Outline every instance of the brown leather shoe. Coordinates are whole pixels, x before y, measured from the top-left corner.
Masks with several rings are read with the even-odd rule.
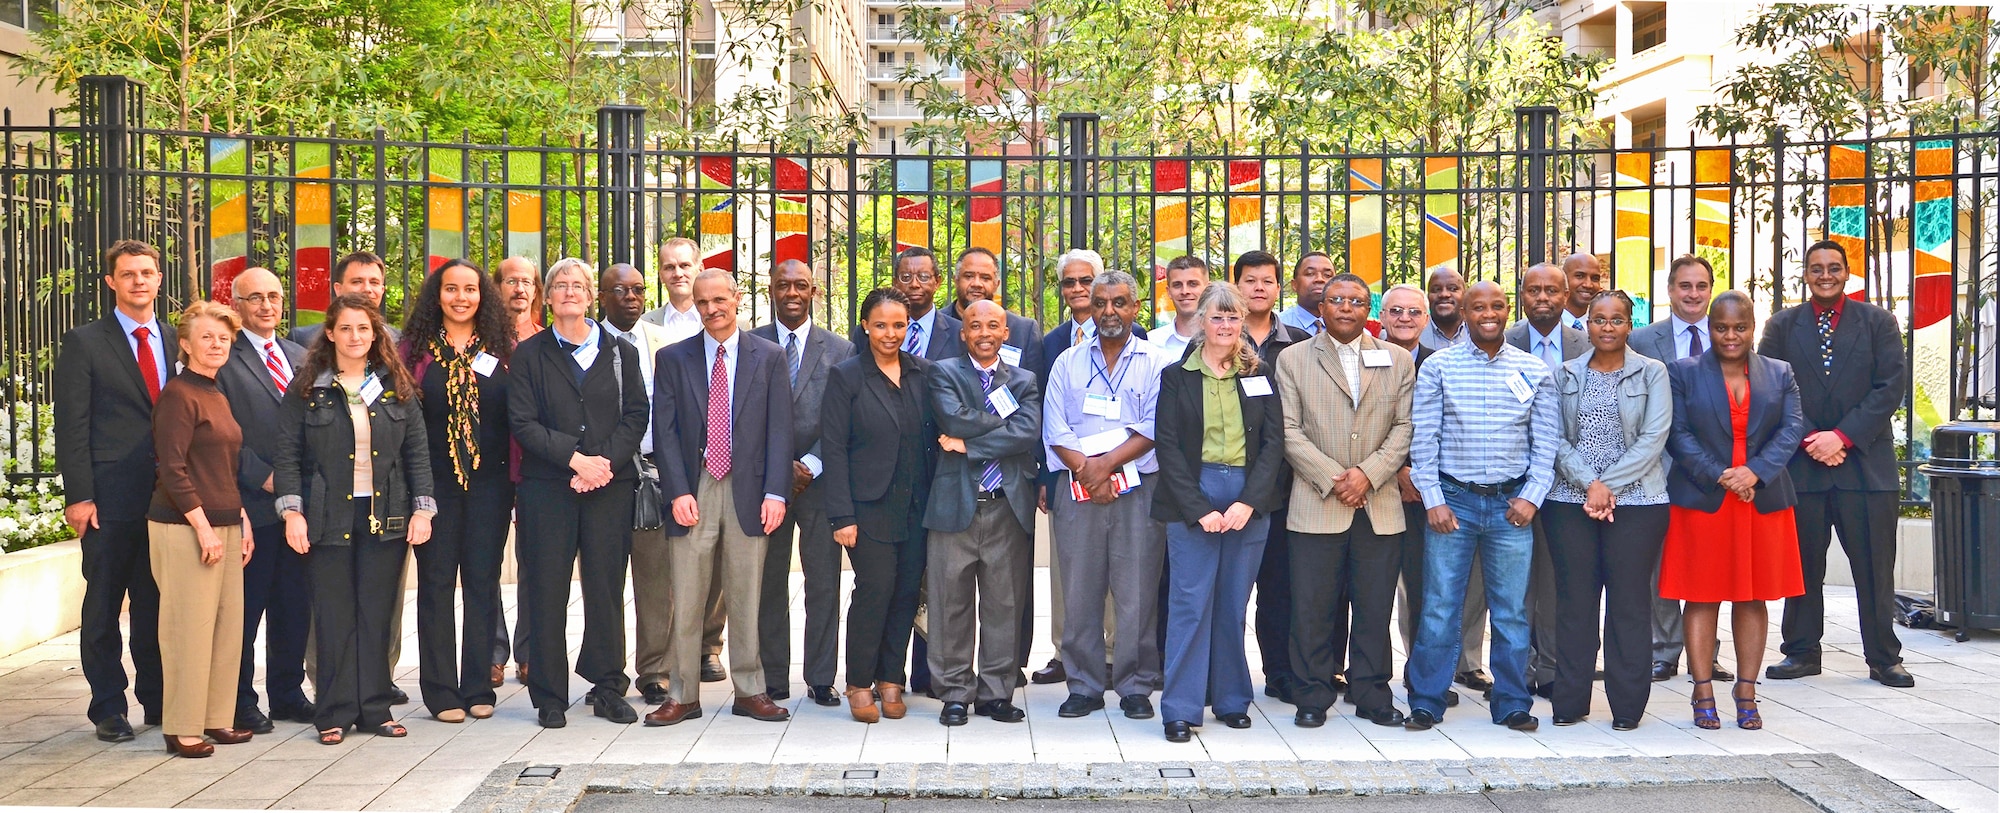
[[[875,686],[875,690],[880,700],[882,716],[889,719],[901,719],[907,714],[907,706],[903,699],[903,686],[895,684],[878,681]]]
[[[732,708],[732,715],[744,716],[761,721],[774,722],[782,722],[790,719],[789,710],[776,704],[765,694],[759,694],[749,697],[735,699]]]
[[[685,720],[702,717],[702,710],[699,703],[683,704],[670,699],[643,717],[644,725],[654,727],[674,725]]]
[[[859,687],[849,686],[845,693],[849,701],[850,713],[856,721],[870,724],[879,722],[881,716],[873,689],[869,687]]]
[[[505,676],[504,664],[496,664],[491,666],[490,679],[491,686],[497,688],[504,684]]]
[[[163,735],[168,752],[172,755],[187,758],[204,758],[212,756],[214,752],[214,746],[204,740],[193,744],[182,744],[175,735]]]
[[[516,663],[516,681],[525,685],[529,673],[529,669],[527,663]]]
[[[248,730],[229,728],[222,729],[204,729],[204,735],[218,744],[225,745],[238,744],[250,741],[253,736],[253,732]]]

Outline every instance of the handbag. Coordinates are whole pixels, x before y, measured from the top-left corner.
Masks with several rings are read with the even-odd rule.
[[[635,453],[633,459],[637,476],[634,486],[632,529],[636,531],[654,531],[662,529],[664,505],[656,467],[641,454]],[[623,399],[622,372],[622,352],[613,349],[614,370],[621,406]]]

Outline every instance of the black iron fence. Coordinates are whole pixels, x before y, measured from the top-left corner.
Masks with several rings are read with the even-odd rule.
[[[0,122],[0,342],[9,390],[8,439],[20,470],[48,470],[39,411],[59,335],[109,307],[94,255],[112,240],[132,236],[158,245],[166,256],[166,309],[201,295],[226,300],[228,280],[247,266],[268,266],[290,285],[293,320],[314,321],[328,297],[334,257],[363,248],[388,258],[390,318],[429,267],[458,256],[487,268],[509,256],[633,263],[650,275],[660,243],[677,235],[698,240],[704,266],[732,269],[749,290],[746,317],[763,319],[765,273],[785,258],[812,262],[825,293],[814,318],[844,325],[865,292],[888,281],[897,250],[922,245],[948,257],[976,245],[1000,256],[1005,304],[1048,325],[1062,317],[1054,260],[1072,246],[1100,250],[1108,266],[1156,280],[1147,318],[1168,318],[1159,272],[1172,257],[1191,253],[1219,266],[1256,247],[1289,261],[1320,250],[1383,290],[1441,268],[1509,284],[1526,264],[1582,251],[1600,256],[1614,283],[1638,299],[1640,319],[1665,318],[1665,269],[1684,252],[1709,258],[1722,286],[1746,290],[1766,310],[1798,301],[1801,249],[1820,238],[1848,244],[1856,293],[1894,310],[1905,323],[1914,378],[1896,429],[1905,461],[1925,458],[1929,426],[1994,411],[2000,364],[1994,353],[1996,251],[2000,251],[2000,133],[1984,131],[1627,150],[1563,139],[1553,109],[1521,109],[1515,133],[1494,143],[1423,152],[1382,146],[1271,143],[1231,156],[1099,142],[1094,116],[1065,116],[1050,142],[984,156],[938,144],[919,151],[865,152],[854,143],[782,152],[732,143],[669,145],[649,140],[640,108],[604,107],[595,135],[567,143],[475,144],[432,137],[396,140],[384,133],[224,134],[146,128],[142,87],[119,77],[90,77],[80,84],[78,124]],[[1905,502],[1924,503],[1929,489],[1913,475]]]

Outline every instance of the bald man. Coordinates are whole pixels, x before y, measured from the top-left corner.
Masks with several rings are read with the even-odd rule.
[[[1597,256],[1586,253],[1573,253],[1562,261],[1562,270],[1567,279],[1570,297],[1565,305],[1562,321],[1567,327],[1587,332],[1585,322],[1591,301],[1607,287],[1607,276]]]

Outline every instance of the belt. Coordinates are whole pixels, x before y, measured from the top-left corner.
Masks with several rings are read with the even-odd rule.
[[[978,492],[975,495],[975,502],[987,502],[1005,499],[1005,493],[1004,489],[993,489],[995,490]]]
[[[1515,489],[1524,484],[1527,478],[1525,474],[1502,483],[1494,484],[1479,484],[1467,483],[1440,471],[1440,480],[1462,489],[1481,496],[1497,496]]]

